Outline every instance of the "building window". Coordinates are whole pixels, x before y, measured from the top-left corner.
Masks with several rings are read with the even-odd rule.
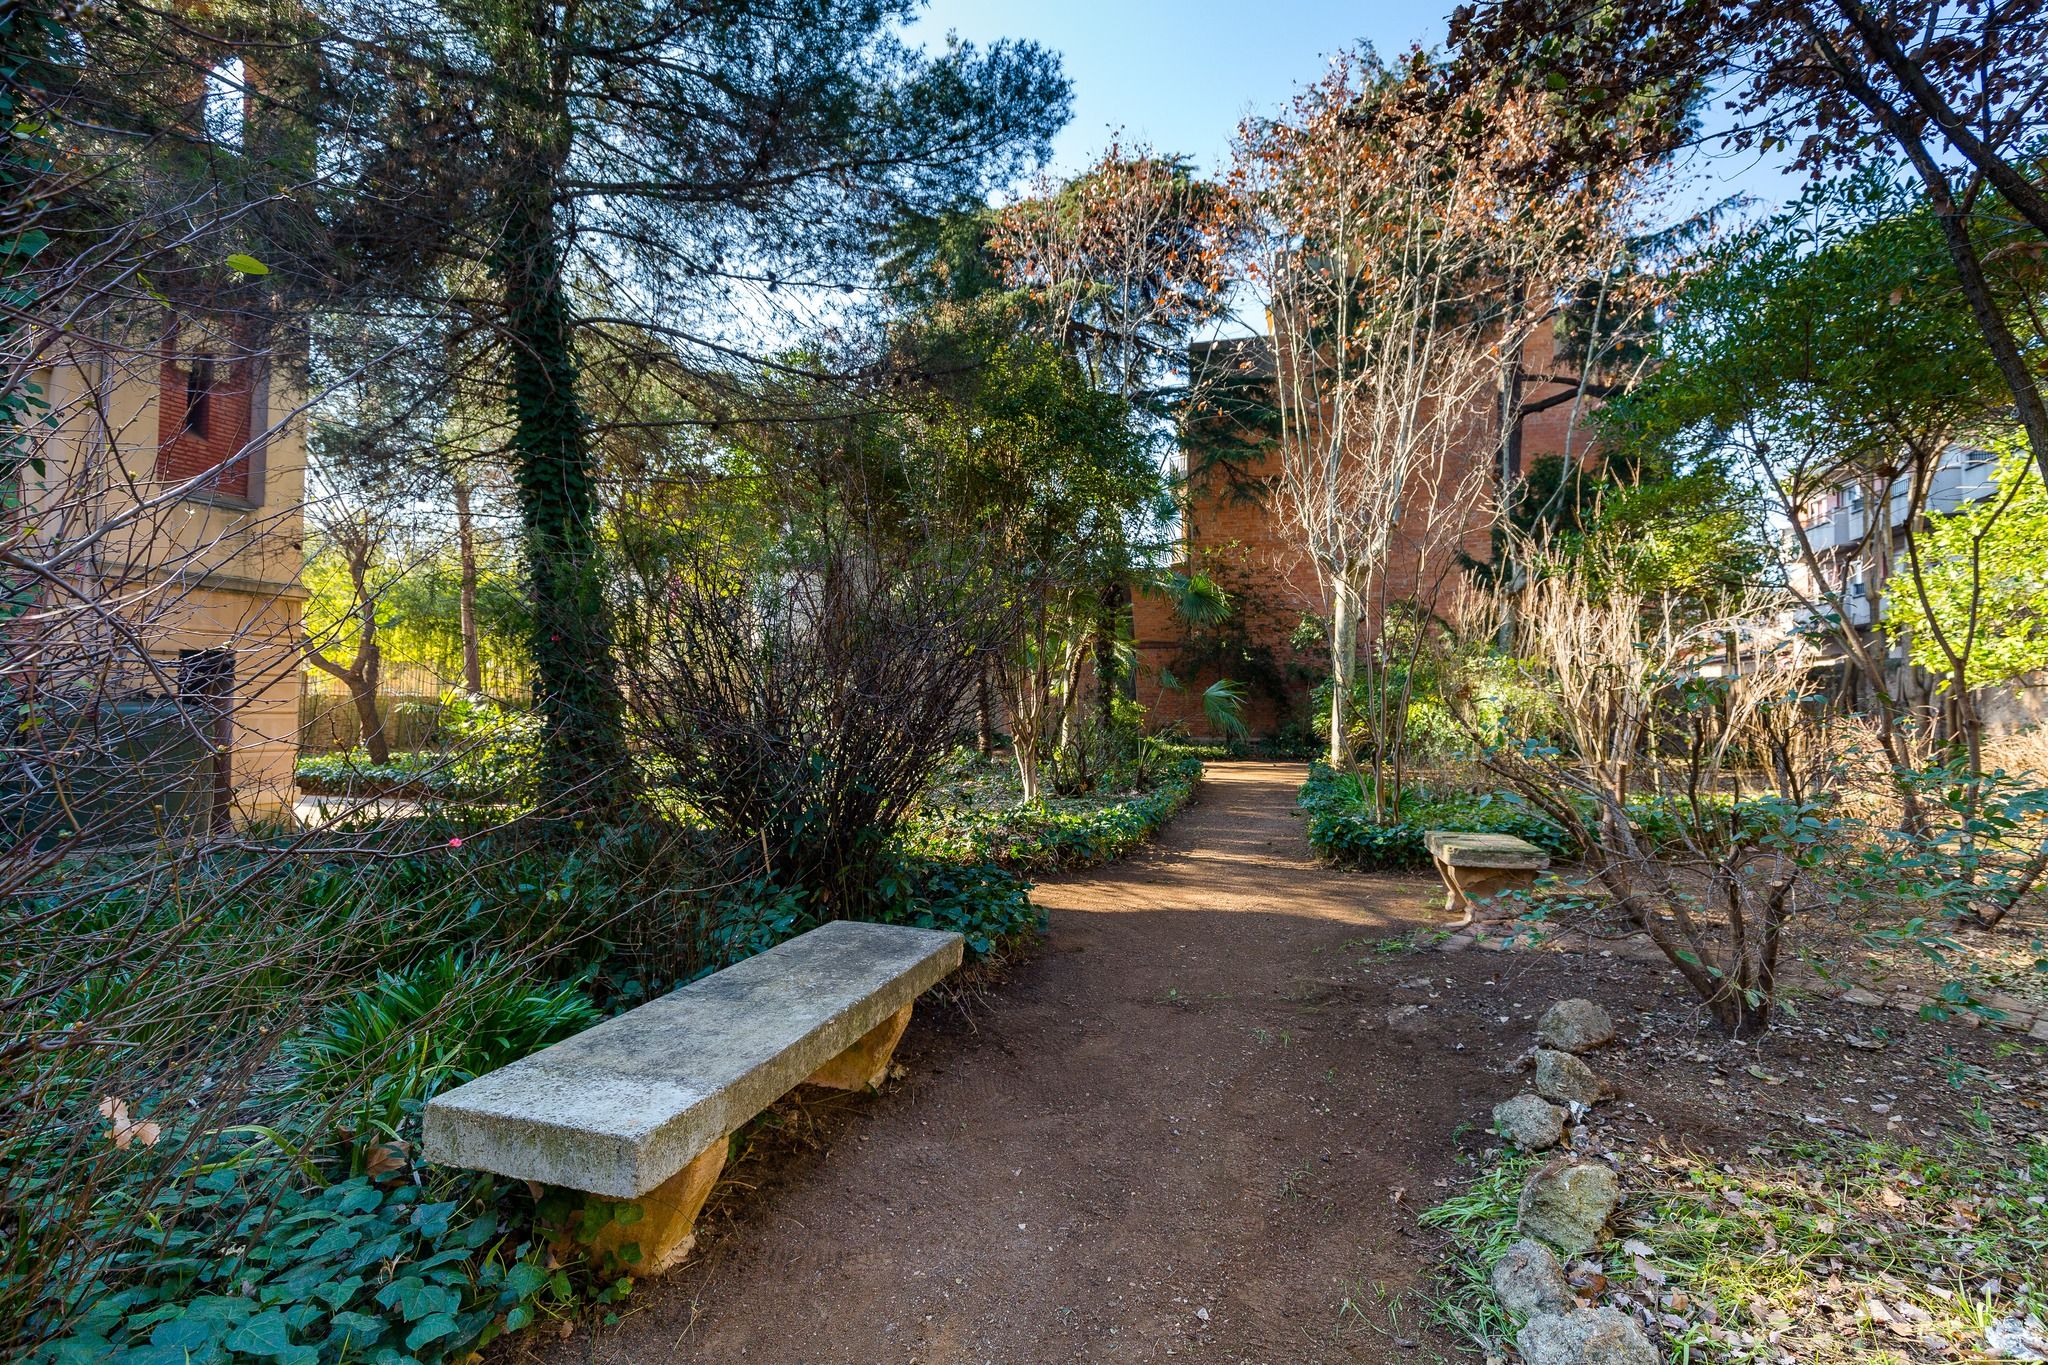
[[[251,358],[200,354],[178,355],[173,344],[163,360],[159,396],[159,425],[156,473],[162,483],[191,484],[195,494],[241,500],[252,499],[250,442],[256,366]]]
[[[187,434],[204,442],[209,435],[211,395],[214,378],[214,363],[210,357],[196,357],[187,362],[185,388],[186,393],[184,427]]]

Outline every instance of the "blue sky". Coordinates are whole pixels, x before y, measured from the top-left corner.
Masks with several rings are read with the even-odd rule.
[[[1029,38],[1061,53],[1074,89],[1074,117],[1055,143],[1054,170],[1075,171],[1090,163],[1116,132],[1161,151],[1184,153],[1211,173],[1226,164],[1232,135],[1246,113],[1276,111],[1299,86],[1319,76],[1329,55],[1362,39],[1391,55],[1416,42],[1440,44],[1453,0],[1351,0],[951,0],[931,0],[911,39],[937,47],[949,29],[980,45],[1000,37]],[[1771,165],[1716,155],[1696,157],[1690,199],[1705,202],[1739,191],[1770,200],[1789,198],[1796,188]]]
[[[1131,140],[1192,156],[1207,171],[1226,163],[1231,137],[1244,114],[1276,110],[1298,86],[1318,76],[1328,56],[1362,38],[1391,53],[1418,41],[1440,42],[1451,0],[1370,4],[1314,0],[945,0],[932,0],[911,35],[935,46],[949,28],[980,45],[1000,37],[1029,38],[1061,53],[1074,89],[1074,118],[1055,144],[1056,169],[1072,171],[1089,163],[1119,128]]]

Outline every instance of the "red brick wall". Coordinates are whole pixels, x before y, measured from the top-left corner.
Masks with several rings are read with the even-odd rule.
[[[250,385],[252,364],[247,358],[217,358],[212,361],[206,435],[202,438],[188,428],[187,397],[191,357],[164,360],[160,377],[157,477],[164,482],[181,483],[214,470],[219,472],[208,486],[223,495],[247,499],[250,489],[249,462],[244,451],[250,437],[252,393]]]
[[[1253,735],[1271,735],[1290,718],[1305,724],[1310,718],[1307,697],[1315,679],[1328,676],[1327,648],[1319,640],[1303,653],[1288,643],[1303,615],[1320,615],[1327,609],[1315,568],[1286,529],[1270,487],[1279,467],[1279,450],[1269,447],[1263,458],[1243,469],[1263,495],[1255,501],[1234,496],[1224,479],[1196,475],[1186,488],[1183,567],[1211,573],[1233,595],[1233,607],[1250,642],[1270,650],[1284,682],[1284,700],[1254,694],[1246,699],[1245,719]],[[1372,638],[1385,604],[1414,597],[1436,611],[1448,610],[1466,578],[1454,559],[1458,549],[1477,559],[1488,559],[1494,482],[1461,479],[1466,470],[1491,470],[1497,453],[1491,406],[1469,423],[1470,435],[1451,456],[1444,478],[1434,482],[1446,504],[1410,513],[1406,524],[1441,527],[1427,554],[1414,536],[1397,534],[1360,632],[1361,646]],[[1133,609],[1138,698],[1155,726],[1181,722],[1194,734],[1205,735],[1212,729],[1203,714],[1200,695],[1209,684],[1228,669],[1188,667],[1189,629],[1163,597],[1141,592]],[[1567,402],[1524,419],[1522,446],[1523,468],[1545,456],[1563,454],[1574,423],[1573,406]],[[1597,402],[1591,399],[1578,415],[1572,455],[1583,460],[1589,443],[1584,422]],[[1549,363],[1548,346],[1531,346],[1525,367],[1540,374]],[[1541,385],[1525,391],[1531,401],[1562,391],[1559,385]],[[1162,686],[1163,673],[1179,681],[1177,690]]]

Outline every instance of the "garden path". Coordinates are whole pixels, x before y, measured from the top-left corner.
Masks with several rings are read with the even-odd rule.
[[[1238,1362],[1403,1361],[1462,1358],[1399,1297],[1424,1274],[1428,1254],[1411,1221],[1451,1175],[1451,1130],[1499,1096],[1484,1042],[1386,1026],[1390,971],[1360,972],[1376,941],[1441,918],[1441,890],[1419,880],[1345,876],[1314,863],[1293,807],[1300,764],[1214,763],[1197,799],[1148,850],[1103,870],[1046,880],[1033,895],[1052,915],[1047,942],[968,1017],[927,1009],[900,1052],[908,1073],[883,1093],[789,1116],[785,1141],[735,1165],[696,1262],[637,1290],[621,1323],[544,1344],[531,1332],[510,1352],[558,1362],[927,1362],[1151,1361],[1179,1357]]]

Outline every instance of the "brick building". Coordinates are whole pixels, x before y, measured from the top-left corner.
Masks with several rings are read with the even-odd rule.
[[[1329,605],[1314,565],[1274,507],[1282,460],[1271,339],[1256,337],[1207,343],[1193,348],[1190,365],[1220,416],[1185,447],[1179,566],[1210,575],[1231,596],[1232,617],[1220,627],[1194,631],[1159,593],[1141,592],[1132,605],[1137,697],[1155,727],[1179,723],[1198,736],[1212,729],[1203,712],[1202,692],[1221,676],[1246,686],[1244,717],[1253,736],[1271,737],[1308,726],[1310,692],[1329,672],[1325,629]],[[1551,340],[1547,335],[1529,344],[1522,359],[1523,406],[1518,433],[1503,458],[1497,411],[1490,402],[1472,415],[1442,470],[1421,481],[1439,501],[1406,522],[1435,528],[1425,541],[1396,527],[1385,572],[1360,621],[1361,646],[1372,637],[1384,612],[1409,601],[1431,613],[1447,608],[1467,577],[1456,554],[1487,560],[1503,463],[1513,476],[1545,457],[1584,457],[1588,443],[1584,422],[1597,402],[1554,374]]]

